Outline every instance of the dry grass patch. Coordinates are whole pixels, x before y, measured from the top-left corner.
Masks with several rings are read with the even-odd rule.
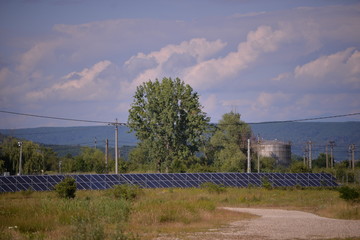
[[[251,218],[251,214],[233,212],[222,209],[217,209],[218,203],[212,198],[214,194],[209,193],[204,190],[198,189],[153,189],[145,190],[144,196],[138,201],[134,203],[132,212],[128,226],[131,231],[146,239],[150,239],[164,234],[174,236],[191,232],[198,232],[205,231],[212,228],[217,228],[233,221]]]

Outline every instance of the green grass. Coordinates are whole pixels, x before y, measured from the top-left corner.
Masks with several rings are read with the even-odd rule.
[[[163,235],[180,236],[185,232],[207,231],[209,229],[221,227],[233,221],[255,217],[248,214],[232,212],[220,209],[218,207],[242,207],[275,208],[301,210],[314,213],[321,216],[344,219],[360,219],[360,204],[346,201],[340,198],[338,191],[327,189],[280,189],[248,188],[227,188],[221,191],[209,191],[209,188],[190,189],[143,189],[137,197],[131,200],[117,197],[113,190],[95,191],[78,191],[74,199],[59,199],[54,192],[30,192],[30,191],[0,194],[0,239],[88,239],[150,239]]]
[[[74,199],[59,199],[55,193],[45,192],[37,192],[25,197],[20,193],[9,193],[0,195],[0,230],[8,236],[10,231],[13,239],[30,239],[32,235],[37,236],[33,239],[74,239],[73,236],[76,235],[76,239],[103,239],[112,235],[112,228],[123,229],[128,220],[130,213],[130,202],[120,199],[115,199],[109,196],[106,191],[101,192],[97,191],[78,191],[79,196]],[[16,237],[18,234],[22,238]],[[81,236],[77,235],[81,232]]]

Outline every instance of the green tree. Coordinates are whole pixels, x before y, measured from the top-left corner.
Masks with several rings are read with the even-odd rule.
[[[156,167],[158,171],[171,166],[172,162],[176,159],[186,159],[190,157],[198,150],[201,143],[201,138],[208,125],[209,119],[203,111],[199,101],[199,96],[191,87],[179,79],[163,78],[163,80],[148,81],[137,87],[132,105],[129,111],[128,124],[131,131],[134,131],[137,137],[141,142],[141,147],[144,147],[149,154],[149,158],[156,163]]]
[[[75,172],[76,170],[75,160],[71,154],[70,153],[65,156],[61,158],[62,166],[62,171],[66,173],[68,173]]]
[[[304,165],[305,164],[301,161],[294,161],[290,166],[290,172],[293,173],[311,173],[311,169]]]
[[[57,156],[51,149],[43,147],[38,144],[34,143],[30,141],[22,141],[22,164],[23,174],[37,174],[42,173],[48,170],[52,170],[51,167],[53,166],[52,161],[57,162]],[[19,166],[20,150],[18,143],[20,140],[10,137],[6,137],[1,144],[0,159],[4,162],[3,167],[3,171],[7,171],[12,174],[16,174],[19,170]]]
[[[56,171],[58,167],[58,165],[59,157],[56,155],[58,154],[54,152],[54,150],[48,147],[45,147],[41,146],[40,151],[44,160],[45,168],[48,171]]]
[[[270,157],[260,157],[260,166],[261,172],[272,172],[275,168],[276,164],[276,160],[274,158]]]
[[[216,158],[216,165],[219,169],[220,171],[227,172],[241,172],[244,170],[246,161],[246,155],[240,150],[239,146],[233,143],[228,143],[226,144],[225,144],[221,150],[220,150],[215,154]]]
[[[129,154],[129,170],[132,171],[138,171],[136,170],[144,171],[148,170],[152,171],[156,171],[156,167],[148,156],[149,154],[145,146],[143,148],[141,143],[139,143],[138,146],[132,149]]]
[[[312,165],[313,167],[324,168],[326,167],[326,154],[324,153],[320,153],[317,159],[313,160]],[[330,160],[330,157],[329,158]]]
[[[24,141],[23,144],[23,157],[24,161],[23,162],[23,166],[24,174],[38,174],[42,173],[45,169],[45,160],[43,154],[39,145],[29,141]]]
[[[4,161],[4,171],[10,172],[11,174],[15,174],[18,172],[19,156],[19,151],[18,140],[14,138],[8,137],[6,138],[5,138],[1,144],[1,160]]]
[[[216,166],[222,171],[241,171],[245,168],[247,144],[247,140],[252,136],[251,127],[240,119],[240,114],[232,112],[223,115],[222,119],[218,123],[216,132],[211,138],[210,142],[216,149],[215,158]]]
[[[6,172],[5,171],[5,161],[4,160],[0,160],[0,173]]]
[[[76,156],[75,159],[75,163],[73,167],[70,163],[71,169],[74,167],[76,171],[81,172],[91,172],[104,173],[105,171],[105,158],[104,153],[97,149],[92,148],[88,147],[84,147],[81,151],[80,155]]]

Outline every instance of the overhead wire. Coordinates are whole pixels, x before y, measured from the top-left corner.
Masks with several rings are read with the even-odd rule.
[[[52,119],[66,121],[72,121],[88,123],[97,123],[109,125],[117,124],[120,125],[127,125],[126,123],[122,123],[109,121],[89,120],[85,119],[80,119],[61,117],[49,116],[33,114],[10,111],[0,110],[0,113],[4,113],[8,114],[24,116],[29,117],[35,117],[39,118]],[[351,113],[338,115],[334,115],[321,117],[306,118],[300,119],[287,120],[275,121],[253,122],[247,123],[252,125],[261,124],[265,124],[284,123],[299,122],[319,120],[336,118],[343,117],[347,117],[351,116],[360,115],[360,111],[355,113]],[[292,147],[296,149],[299,148],[300,150],[303,146],[304,145],[299,146],[295,146],[298,144],[292,144]],[[315,148],[312,150],[321,152],[320,148],[323,146],[320,144],[317,149]],[[35,133],[24,133],[22,134],[18,134],[20,135],[37,134]],[[334,152],[336,151],[340,152],[345,152],[345,150],[341,150],[337,149],[339,150],[334,150]],[[92,144],[94,143],[81,143],[88,145]],[[223,124],[210,124],[213,125],[225,125]],[[227,125],[238,125],[236,124],[224,124]],[[113,142],[111,139],[109,143]],[[127,141],[125,139],[124,143],[129,141]],[[45,134],[43,133],[38,133],[41,134]],[[340,146],[336,147],[340,148]],[[100,139],[99,142],[101,141]]]
[[[287,120],[275,121],[271,121],[259,122],[247,123],[250,124],[263,124],[280,123],[284,123],[299,122],[308,121],[319,120],[335,118],[343,117],[347,117],[351,116],[360,115],[360,112],[356,113],[353,113],[337,115],[328,116],[320,117],[307,118],[301,119]]]
[[[110,124],[127,125],[127,123],[116,122],[110,121],[88,120],[84,119],[78,119],[61,117],[49,116],[33,114],[10,111],[0,110],[1,113],[5,113],[9,114],[25,116],[29,117],[33,117],[51,119],[67,121],[72,121],[89,123],[93,123]],[[262,124],[283,123],[300,122],[318,120],[337,118],[342,117],[347,117],[351,116],[360,115],[360,112],[355,112],[357,113],[352,113],[336,115],[327,116],[321,117],[305,118],[301,119],[285,120],[274,121],[254,122],[249,122],[248,124]],[[217,125],[225,125],[223,124],[214,124]],[[227,125],[234,125],[232,124],[224,124]]]
[[[72,121],[90,123],[95,123],[108,124],[112,124],[115,122],[107,121],[109,122],[103,121],[93,120],[77,119],[71,118],[59,117],[40,115],[35,114],[21,113],[17,112],[0,110],[1,113],[5,113],[9,114],[25,116],[29,117],[33,117],[42,118],[59,120],[68,121]],[[125,124],[123,123],[118,123],[121,124]]]

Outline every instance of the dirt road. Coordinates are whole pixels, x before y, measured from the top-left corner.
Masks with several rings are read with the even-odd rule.
[[[222,208],[224,209],[232,211],[244,212],[260,216],[250,220],[239,221],[231,223],[228,227],[207,233],[203,233],[195,237],[196,238],[201,237],[202,234],[203,239],[219,239],[223,240],[230,239],[275,239],[279,240],[290,239],[322,239],[345,238],[349,238],[360,239],[360,220],[342,220],[326,218],[309,213],[298,211],[294,211],[274,209],[235,208]]]
[[[305,239],[355,239],[360,240],[360,220],[344,220],[325,218],[309,213],[298,211],[274,209],[240,208],[234,208],[224,207],[222,209],[253,214],[259,216],[254,218],[234,222],[224,227],[217,229],[212,229],[206,232],[190,233],[176,237],[170,237],[164,236],[156,238],[156,240],[232,240],[282,240]]]

